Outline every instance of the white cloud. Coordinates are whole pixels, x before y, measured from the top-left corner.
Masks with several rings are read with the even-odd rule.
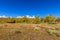
[[[3,15],[1,16],[0,17],[1,18],[14,18],[12,16],[8,16],[10,17]],[[27,18],[35,18],[35,16],[32,16],[26,15]],[[15,18],[23,18],[25,16],[18,16]]]
[[[18,16],[15,18],[23,18],[25,16]]]
[[[7,16],[3,15],[1,16],[0,17],[1,18],[7,18]]]
[[[31,16],[27,15],[26,14],[27,18],[35,18],[35,16]]]
[[[35,16],[32,16],[26,15],[27,18],[35,18]],[[15,18],[23,18],[25,16],[18,16]]]

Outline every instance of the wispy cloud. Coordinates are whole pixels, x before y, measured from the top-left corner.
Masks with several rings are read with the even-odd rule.
[[[0,17],[1,18],[7,18],[7,16],[3,15],[1,16]]]
[[[32,16],[26,15],[27,18],[35,18],[35,16]]]
[[[7,16],[4,15],[0,16],[0,18],[14,18],[11,16]],[[26,15],[27,18],[35,18],[35,16],[32,16]],[[18,17],[14,17],[17,18],[23,18],[25,16],[16,16]]]
[[[35,18],[35,16],[32,16],[26,15],[27,18]],[[23,18],[25,16],[18,16],[15,18]]]
[[[15,18],[23,18],[25,16],[18,16]]]

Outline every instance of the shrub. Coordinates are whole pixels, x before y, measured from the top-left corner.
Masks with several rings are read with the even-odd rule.
[[[45,21],[49,23],[54,22],[56,21],[56,17],[51,15],[49,15],[45,17]]]
[[[7,23],[15,23],[15,19],[13,18],[8,18],[7,21]]]
[[[18,30],[14,30],[14,33],[22,33]]]
[[[57,22],[49,22],[49,24],[57,24]]]
[[[53,34],[51,30],[49,30],[51,29],[47,30],[48,34],[52,35]]]
[[[41,28],[39,26],[35,26],[34,29],[35,30],[39,30]]]
[[[49,29],[48,31],[47,29],[48,34],[53,35],[57,35],[55,36],[60,37],[60,30],[53,30]]]
[[[60,37],[60,31],[58,31],[54,34],[58,37]]]
[[[52,35],[53,33],[54,35],[57,31],[58,30],[54,30],[48,29],[47,32]]]

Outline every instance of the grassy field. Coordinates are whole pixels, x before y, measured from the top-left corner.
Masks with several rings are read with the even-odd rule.
[[[56,24],[49,24],[45,23],[37,24],[26,24],[22,23],[24,24],[16,23],[3,23],[1,24],[0,25],[0,40],[60,40],[60,37],[59,37],[55,35],[51,35],[46,31],[50,28],[51,29],[52,28],[56,28],[60,29],[60,23]]]

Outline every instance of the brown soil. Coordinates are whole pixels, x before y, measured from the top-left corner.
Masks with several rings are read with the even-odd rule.
[[[49,35],[45,29],[41,27],[44,26],[60,26],[59,24],[47,24],[43,23],[39,24],[24,24],[14,23],[16,24],[10,23],[6,23],[4,24],[0,24],[0,40],[60,40],[60,37],[58,37],[54,35]],[[38,25],[41,29],[39,30],[34,30],[34,27]],[[17,31],[18,31],[18,32],[17,33]]]

